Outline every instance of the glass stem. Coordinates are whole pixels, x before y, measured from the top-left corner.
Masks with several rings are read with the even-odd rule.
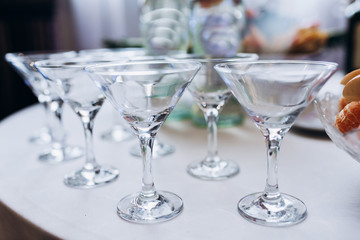
[[[85,155],[86,161],[84,167],[83,165],[83,169],[90,171],[95,171],[95,172],[99,170],[99,166],[96,161],[93,149],[93,120],[96,113],[95,114],[89,113],[89,114],[81,116],[81,118],[83,125],[85,136]]]
[[[50,131],[51,134],[53,147],[58,148],[60,148],[64,146],[65,135],[63,127],[62,118],[62,113],[63,101],[60,99],[56,99],[52,101],[51,101],[49,105],[48,104],[48,109],[51,114],[50,115],[49,124],[48,124]]]
[[[155,139],[151,134],[145,133],[143,134],[139,134],[138,136],[140,143],[141,150],[143,162],[143,168],[142,189],[140,194],[140,198],[143,200],[152,199],[157,198],[157,194],[155,188],[152,173],[152,158],[153,146]]]
[[[52,138],[52,132],[51,132],[52,130],[50,122],[49,118],[50,120],[52,117],[52,113],[50,111],[51,107],[51,103],[53,102],[50,101],[43,101],[41,102],[44,108],[45,116],[45,125],[47,129],[47,132],[48,130],[50,135]]]
[[[208,152],[205,161],[214,163],[219,161],[218,155],[217,136],[217,127],[218,117],[219,113],[217,109],[207,109],[205,112],[205,117],[207,124],[207,128],[208,148]]]
[[[283,129],[275,128],[273,129],[268,129],[266,136],[265,134],[265,139],[267,150],[267,175],[266,184],[263,197],[268,200],[278,200],[281,196],[278,185],[278,154],[280,149],[280,145],[284,135],[285,131]]]

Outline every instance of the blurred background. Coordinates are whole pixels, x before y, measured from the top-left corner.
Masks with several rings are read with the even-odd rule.
[[[231,51],[230,46],[235,46],[237,52],[255,52],[260,54],[260,58],[308,58],[316,60],[325,60],[339,62],[341,70],[347,71],[349,52],[353,52],[357,44],[348,42],[354,33],[349,28],[351,21],[358,21],[356,2],[349,0],[196,0],[175,1],[171,0],[62,0],[0,0],[0,120],[18,110],[37,102],[36,98],[21,78],[4,59],[4,55],[9,52],[52,50],[77,50],[110,47],[114,48],[125,47],[147,47],[144,37],[140,30],[140,19],[144,5],[156,2],[154,6],[161,3],[177,8],[182,4],[180,11],[184,13],[187,18],[188,27],[184,28],[189,34],[186,47],[188,52],[206,52],[214,49],[223,50],[219,45],[212,45],[211,38],[218,44],[220,35],[232,40],[224,51]],[[225,13],[224,8],[231,10],[237,21],[235,31],[237,37],[231,38],[235,30],[229,28],[229,15]],[[221,12],[220,16],[214,15]]]
[[[136,0],[27,0],[0,0],[0,7],[0,119],[20,109],[32,104],[37,103],[37,99],[31,91],[25,84],[23,80],[4,59],[4,55],[8,52],[34,51],[47,50],[78,50],[105,47],[105,40],[111,40],[115,42],[132,37],[139,37],[138,8],[138,4]]]

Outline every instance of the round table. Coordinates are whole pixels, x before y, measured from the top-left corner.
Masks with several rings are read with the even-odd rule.
[[[155,239],[159,240],[164,239],[285,239],[359,239],[360,231],[360,165],[344,152],[336,147],[328,138],[291,131],[284,138],[279,156],[279,181],[280,191],[293,195],[304,201],[308,209],[308,217],[303,223],[289,227],[276,228],[260,226],[247,221],[237,213],[237,203],[244,195],[264,190],[266,175],[266,156],[264,139],[251,120],[246,119],[242,125],[228,128],[219,128],[219,154],[225,158],[235,160],[240,165],[240,174],[230,179],[222,181],[205,181],[193,178],[186,173],[185,168],[191,161],[202,159],[207,151],[206,140],[206,129],[193,126],[190,121],[170,121],[165,123],[158,135],[160,140],[174,145],[176,149],[175,153],[165,157],[153,160],[153,172],[156,188],[173,192],[181,196],[184,202],[184,211],[176,218],[160,224],[144,225],[126,222],[117,216],[116,208],[119,200],[127,194],[140,190],[141,184],[142,163],[140,159],[129,155],[129,148],[139,142],[135,139],[118,143],[106,142],[100,138],[101,133],[110,127],[113,122],[112,108],[107,105],[99,113],[95,120],[94,135],[95,154],[99,163],[115,166],[121,171],[119,177],[115,182],[98,188],[83,190],[68,188],[63,183],[64,174],[80,168],[84,162],[84,158],[56,165],[47,165],[36,159],[43,146],[29,144],[28,138],[35,129],[39,129],[43,123],[44,113],[40,105],[34,105],[12,115],[0,122],[0,199],[2,203],[23,219],[42,231],[63,239]],[[69,143],[84,146],[84,139],[80,119],[66,106],[64,112],[64,125]]]

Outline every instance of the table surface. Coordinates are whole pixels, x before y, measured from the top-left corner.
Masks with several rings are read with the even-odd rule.
[[[140,190],[141,182],[141,160],[130,155],[128,149],[138,142],[134,139],[120,143],[104,142],[99,135],[111,126],[113,117],[110,106],[104,106],[95,120],[94,136],[95,152],[99,163],[115,166],[120,170],[120,175],[116,182],[94,189],[82,190],[69,188],[64,185],[62,180],[64,174],[80,168],[84,162],[84,158],[57,165],[48,165],[38,161],[37,156],[43,146],[29,144],[28,138],[34,130],[40,128],[43,122],[44,114],[41,106],[37,105],[25,109],[3,120],[0,124],[0,200],[10,208],[23,217],[44,230],[64,239],[209,239],[359,239],[360,229],[360,165],[343,151],[339,149],[327,138],[306,135],[291,131],[286,135],[281,148],[279,170],[279,185],[281,191],[295,196],[304,201],[308,209],[308,217],[304,222],[290,227],[275,228],[256,225],[242,218],[237,211],[237,203],[244,195],[264,190],[266,175],[265,146],[263,138],[258,130],[248,118],[241,126],[219,129],[219,154],[225,158],[235,160],[241,168],[239,175],[225,181],[204,181],[193,178],[186,173],[185,168],[191,161],[203,159],[206,151],[206,129],[194,127],[189,121],[175,122],[166,122],[158,134],[160,140],[173,144],[176,149],[174,154],[153,161],[153,173],[157,189],[171,191],[181,196],[184,202],[184,211],[176,218],[160,224],[144,225],[126,222],[118,217],[116,211],[117,202],[127,194]],[[83,146],[84,139],[80,121],[69,108],[64,108],[64,125],[67,130],[69,143]]]

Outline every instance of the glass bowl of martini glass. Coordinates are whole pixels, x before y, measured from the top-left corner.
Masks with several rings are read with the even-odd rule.
[[[126,58],[137,61],[147,61],[164,59],[164,56],[154,56],[146,55],[146,50],[143,48],[103,48],[99,49],[91,49],[78,51],[80,56],[100,57],[102,58],[106,57],[117,58]],[[134,135],[125,125],[124,121],[119,114],[115,112],[113,117],[114,123],[112,127],[107,131],[102,134],[102,139],[115,142],[120,142],[126,140],[132,139]],[[175,151],[175,147],[168,143],[161,142],[159,139],[156,139],[153,150],[153,158],[157,158],[166,156],[173,153]],[[136,157],[142,157],[141,152],[136,144],[129,149],[130,154]]]
[[[152,158],[155,159],[167,156],[175,152],[175,147],[171,144],[167,142],[163,142],[159,137],[157,137],[154,143],[153,148]],[[153,56],[149,55],[145,55],[143,56],[139,56],[131,57],[130,56],[129,61],[149,61],[164,60],[169,59],[165,56],[159,55]],[[136,157],[142,157],[142,155],[141,151],[138,146],[139,145],[132,145],[129,150],[130,154]],[[171,113],[173,114],[176,109]]]
[[[238,204],[238,211],[245,219],[258,224],[269,226],[289,226],[303,221],[307,215],[307,210],[305,204],[300,200],[290,195],[284,193],[280,193],[278,185],[278,155],[282,140],[293,124],[299,115],[314,99],[316,95],[322,87],[337,69],[337,64],[329,62],[303,61],[280,60],[278,61],[269,60],[263,61],[236,63],[225,63],[216,65],[215,68],[240,103],[263,135],[265,139],[267,151],[267,176],[265,188],[263,192],[251,194],[242,198]]]
[[[171,56],[169,58],[182,59],[192,59],[201,63],[203,65],[187,89],[191,94],[202,111],[206,120],[207,127],[208,150],[204,159],[196,161],[188,165],[187,171],[191,176],[205,180],[222,180],[227,179],[236,175],[240,172],[237,163],[222,158],[218,153],[217,140],[217,125],[220,113],[224,106],[232,95],[231,91],[224,82],[215,70],[214,66],[219,63],[249,61],[258,59],[258,54],[252,54],[242,53],[234,56],[225,58],[219,57],[215,57],[208,55],[186,54]]]
[[[81,169],[65,175],[64,180],[65,185],[75,188],[91,188],[103,185],[112,182],[117,179],[119,172],[116,168],[110,166],[100,165],[96,160],[93,144],[93,133],[94,119],[101,108],[105,100],[103,93],[99,90],[83,69],[87,65],[108,62],[108,60],[97,60],[90,58],[80,57],[76,58],[57,60],[46,60],[35,62],[35,66],[38,70],[48,81],[52,85],[59,95],[73,110],[82,122],[85,138],[85,163]]]
[[[29,142],[48,144],[50,147],[46,147],[38,157],[40,161],[53,164],[75,159],[83,156],[83,152],[82,148],[75,146],[71,146],[66,143],[66,136],[63,127],[62,119],[63,101],[45,79],[34,66],[35,61],[50,59],[70,58],[76,56],[76,52],[72,51],[65,52],[29,52],[7,53],[5,56],[6,59],[14,68],[24,80],[27,85],[37,97],[39,102],[44,106],[46,124],[39,134],[31,137]]]
[[[159,191],[155,189],[152,173],[152,155],[155,138],[159,130],[179,100],[189,83],[200,68],[200,63],[191,61],[152,60],[154,61],[130,61],[126,63],[114,63],[95,66],[90,66],[85,69],[103,92],[114,107],[127,122],[132,131],[136,134],[139,140],[143,163],[143,170],[142,187],[140,192],[136,192],[125,197],[118,202],[117,211],[119,216],[128,221],[138,223],[155,223],[165,221],[173,218],[180,214],[183,208],[183,203],[181,198],[175,194],[167,191]]]

